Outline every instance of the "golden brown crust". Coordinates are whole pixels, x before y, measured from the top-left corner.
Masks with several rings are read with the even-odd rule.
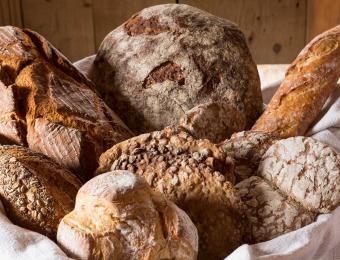
[[[26,148],[17,146],[0,146],[0,196],[1,200],[4,204],[6,211],[11,221],[20,226],[33,230],[55,239],[59,222],[61,218],[73,209],[76,194],[81,185],[75,176],[70,172],[43,155],[33,152]]]
[[[197,258],[198,242],[197,230],[187,215],[170,201],[166,200],[164,196],[151,190],[143,179],[127,171],[113,171],[97,176],[85,184],[78,192],[75,209],[63,218],[58,229],[58,242],[69,256],[81,259],[106,260],[110,259],[133,260],[155,260],[162,259],[193,260]]]
[[[69,61],[41,36],[31,31],[8,26],[0,28],[0,78],[8,90],[12,90],[12,94],[7,91],[0,92],[4,96],[14,104],[11,114],[12,118],[1,121],[7,113],[0,111],[0,125],[3,125],[0,134],[16,144],[26,145],[33,150],[43,153],[74,172],[84,181],[90,178],[98,165],[97,161],[101,153],[116,143],[126,139],[133,135],[120,119],[106,106],[96,93],[92,83],[79,72]]]
[[[207,140],[196,140],[180,127],[171,128],[138,136],[116,145],[101,156],[100,161],[100,167],[97,172],[101,173],[110,170],[127,169],[143,177],[154,190],[161,192],[169,199],[174,202],[188,214],[198,229],[200,239],[198,259],[222,259],[242,243],[243,235],[243,229],[246,228],[243,218],[240,214],[240,202],[235,195],[233,184],[235,180],[232,160],[218,149],[218,147]]]
[[[304,48],[289,68],[283,81],[262,115],[251,129],[257,131],[270,132],[280,137],[285,138],[295,136],[304,135],[321,110],[328,97],[334,90],[340,75],[340,25],[330,30],[325,32],[314,39]]]

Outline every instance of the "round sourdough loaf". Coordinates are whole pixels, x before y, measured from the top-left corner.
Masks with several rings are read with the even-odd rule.
[[[251,228],[247,230],[252,243],[257,243],[267,241],[285,233],[298,229],[313,222],[315,218],[316,214],[306,209],[298,203],[290,199],[272,186],[270,183],[261,178],[256,176],[253,176],[242,181],[235,186],[237,195],[239,196],[244,203],[246,210],[246,214],[250,224]]]
[[[0,146],[0,198],[4,205],[9,218],[13,223],[23,227],[43,234],[55,239],[58,225],[61,219],[73,209],[75,200],[76,194],[81,184],[72,173],[46,157],[44,155],[33,152],[26,148],[17,146]]]
[[[153,189],[162,193],[169,199],[174,202],[189,215],[198,230],[199,238],[199,259],[222,259],[243,243],[243,231],[248,227],[242,212],[241,203],[235,194],[233,184],[234,180],[232,160],[219,150],[217,146],[206,140],[196,140],[179,128],[168,128],[164,130],[138,136],[118,144],[103,154],[100,158],[100,166],[98,173],[114,170],[122,170],[127,169],[143,177]]]
[[[277,141],[266,151],[259,165],[257,174],[270,182],[280,190],[287,196],[302,204],[306,208],[312,211],[320,213],[327,213],[334,209],[340,205],[340,155],[335,152],[332,148],[310,137],[305,137],[299,136]]]
[[[58,242],[68,255],[77,259],[107,260],[111,259],[128,260],[156,260],[160,259],[187,260],[193,260],[197,258],[198,244],[197,230],[187,215],[173,203],[165,199],[163,195],[154,192],[141,177],[127,171],[113,171],[97,176],[85,184],[79,191],[77,195],[75,209],[63,218],[58,229]]]
[[[130,129],[138,133],[143,133],[162,129],[169,125],[178,123],[180,118],[189,110],[200,104],[216,102],[216,106],[222,106],[228,104],[238,110],[245,119],[244,123],[239,125],[236,131],[240,131],[251,127],[262,111],[262,100],[257,69],[247,46],[244,35],[233,23],[193,7],[181,4],[166,4],[147,8],[134,15],[122,25],[107,35],[100,47],[91,70],[91,77],[109,105],[120,116]],[[218,112],[215,118],[219,123]]]

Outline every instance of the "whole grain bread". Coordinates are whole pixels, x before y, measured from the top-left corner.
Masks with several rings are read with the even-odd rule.
[[[56,237],[58,224],[63,217],[73,209],[75,200],[76,194],[81,185],[80,181],[69,171],[45,156],[39,153],[33,152],[26,148],[18,146],[0,146],[0,198],[4,205],[7,214],[10,220],[15,224],[48,236],[54,240]]]
[[[0,140],[5,138],[9,141],[16,144],[25,145],[34,150],[45,154],[74,172],[84,181],[90,178],[97,167],[100,154],[113,145],[132,136],[131,132],[122,122],[104,103],[98,96],[92,83],[79,72],[68,60],[40,35],[29,30],[7,26],[0,28],[0,82],[0,100],[4,101],[4,107],[0,109]]]
[[[180,127],[170,127],[163,130],[141,135],[128,140],[114,146],[100,157],[100,166],[97,172],[102,173],[110,170],[122,170],[127,169],[144,178],[153,189],[162,193],[169,199],[174,202],[189,215],[198,230],[199,238],[199,259],[222,259],[243,243],[243,232],[247,227],[247,222],[242,212],[241,203],[235,194],[234,186],[233,163],[228,156],[220,151],[217,146],[206,140],[196,140]]]
[[[244,35],[235,24],[188,5],[180,4],[164,4],[150,7],[142,10],[106,36],[99,48],[96,58],[91,69],[91,77],[109,105],[135,133],[144,133],[162,129],[167,126],[179,123],[180,118],[188,111],[201,104],[213,102],[220,104],[229,104],[241,114],[245,121],[238,125],[232,124],[230,128],[237,126],[236,132],[251,127],[262,112],[262,99],[258,74],[256,66],[248,49]],[[218,120],[219,113],[217,113],[215,125],[220,122],[223,129],[223,122],[233,123],[232,121]],[[221,135],[219,127],[215,128]],[[229,137],[225,135],[222,139]]]
[[[300,203],[307,209],[319,213],[327,213],[334,209],[340,205],[340,155],[335,152],[332,148],[310,137],[291,137],[291,138],[280,140],[274,143],[265,153],[259,165],[257,174],[270,182],[288,197]]]
[[[195,260],[197,256],[198,246],[197,230],[187,215],[173,203],[166,199],[163,194],[155,193],[141,177],[127,171],[113,171],[97,176],[85,184],[79,191],[77,195],[75,209],[63,218],[58,229],[58,242],[69,256],[78,259],[107,260],[111,259],[128,260],[156,260],[160,259],[187,260]]]
[[[257,131],[269,132],[282,138],[294,136],[303,136],[319,114],[327,99],[336,87],[337,82],[340,76],[340,24],[314,38],[300,53],[288,69],[286,73],[285,78],[267,106],[264,112],[251,129]]]

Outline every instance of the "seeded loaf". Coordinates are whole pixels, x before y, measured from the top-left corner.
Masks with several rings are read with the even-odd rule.
[[[246,230],[250,233],[248,237],[251,237],[251,243],[257,243],[267,241],[285,233],[296,230],[313,222],[315,218],[316,214],[306,209],[298,203],[288,198],[277,189],[275,189],[272,185],[261,178],[256,176],[253,176],[242,181],[235,186],[237,195],[241,198],[244,203],[246,210],[246,214],[252,228]]]
[[[190,6],[182,4],[166,4],[147,8],[134,15],[122,25],[107,35],[100,46],[92,68],[90,77],[103,95],[107,103],[135,133],[144,133],[162,129],[167,126],[179,123],[180,118],[188,111],[201,104],[215,102],[223,107],[218,109],[224,111],[223,104],[228,104],[236,109],[246,121],[239,125],[232,124],[230,128],[237,126],[239,131],[250,128],[262,112],[262,99],[258,74],[256,66],[252,59],[243,34],[233,23]],[[232,123],[232,121],[216,120],[216,124],[225,122]],[[220,129],[216,127],[217,133],[221,134]],[[225,135],[230,134],[226,130]],[[228,137],[224,136],[222,140]]]
[[[180,127],[169,127],[164,130],[138,136],[116,145],[100,157],[100,167],[97,172],[102,173],[110,170],[122,170],[127,169],[143,177],[153,189],[162,193],[169,199],[174,202],[189,215],[198,230],[199,238],[199,259],[223,259],[243,242],[243,230],[247,224],[240,208],[241,203],[235,195],[233,184],[234,180],[232,160],[220,151],[217,146],[206,140],[196,140],[186,132],[182,131]]]
[[[130,260],[153,260],[164,259],[193,260],[197,258],[198,242],[197,229],[186,214],[174,204],[166,199],[164,195],[154,192],[141,177],[127,171],[113,171],[97,176],[85,184],[78,192],[75,209],[63,218],[58,229],[58,242],[68,255],[77,259],[107,260],[111,259]]]
[[[45,156],[31,151],[27,148],[16,146],[0,146],[0,198],[4,205],[9,218],[13,223],[23,227],[40,233],[54,239],[56,238],[58,224],[63,217],[73,209],[75,200],[76,194],[81,185],[77,178],[70,172]]]
[[[220,149],[225,153],[226,153],[234,159],[235,163],[235,175],[237,183],[254,175],[256,175],[257,170],[262,157],[270,146],[278,139],[270,133],[257,132],[253,131],[244,131],[233,134],[230,138],[219,144]]]
[[[9,26],[0,28],[0,80],[4,83],[0,85],[0,101],[5,101],[5,106],[0,109],[0,140],[5,138],[15,144],[25,145],[34,150],[45,154],[74,172],[84,181],[91,177],[98,164],[97,160],[100,154],[114,144],[132,136],[131,132],[122,122],[103,102],[97,95],[91,82],[73,67],[69,61],[41,36],[34,32]]]
[[[319,114],[328,97],[335,90],[337,82],[340,76],[340,24],[314,38],[301,52],[288,69],[286,73],[285,78],[267,106],[264,112],[251,129],[257,131],[269,132],[282,138],[297,136],[303,136]]]
[[[261,160],[257,174],[270,182],[284,194],[294,200],[302,204],[307,209],[319,213],[327,213],[334,209],[340,205],[340,156],[332,149],[328,146],[310,137],[291,137],[291,138],[280,140],[274,143],[266,152]]]

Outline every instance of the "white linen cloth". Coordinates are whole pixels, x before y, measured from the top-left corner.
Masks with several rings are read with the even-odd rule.
[[[283,235],[269,241],[253,245],[242,245],[226,258],[226,260],[255,260],[260,259],[271,260],[340,260],[340,207],[330,214],[324,214],[319,216],[315,222],[298,230]],[[17,259],[22,260],[63,260],[70,259],[58,248],[56,244],[47,238],[35,232],[29,231],[14,225],[7,218],[0,201],[0,260],[7,260]],[[340,91],[339,87],[325,105],[322,113],[307,134],[330,145],[340,152]],[[284,75],[287,65],[258,65],[261,82],[264,102],[267,103],[277,88]],[[88,75],[94,56],[90,56],[74,64],[86,75]]]

